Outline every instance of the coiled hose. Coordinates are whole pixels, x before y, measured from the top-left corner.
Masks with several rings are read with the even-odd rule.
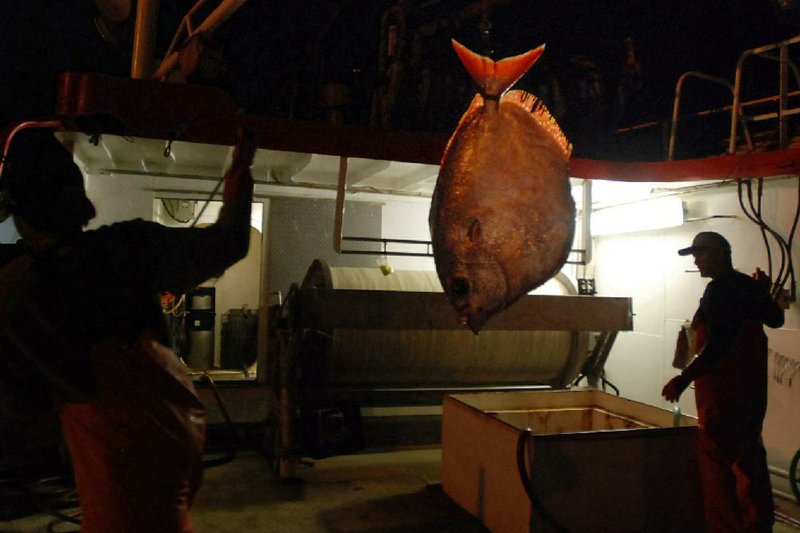
[[[532,506],[532,512],[536,511],[542,518],[545,524],[557,532],[567,533],[568,529],[556,519],[548,509],[543,504],[541,500],[536,493],[529,475],[527,464],[532,464],[533,460],[533,451],[534,433],[529,429],[521,430],[517,443],[517,465],[520,478],[524,488]],[[530,456],[530,460],[526,463],[526,456]]]

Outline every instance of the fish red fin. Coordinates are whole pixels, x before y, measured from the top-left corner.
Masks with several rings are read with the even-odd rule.
[[[521,106],[532,114],[537,123],[541,125],[551,136],[563,151],[567,160],[571,156],[572,146],[558,124],[545,105],[535,96],[523,90],[513,90],[506,93],[502,98],[502,102],[507,102],[514,103]]]
[[[512,86],[538,60],[545,48],[544,44],[523,54],[495,61],[490,58],[473,52],[453,39],[452,44],[457,54],[472,78],[481,88],[484,95],[491,96],[500,96]]]

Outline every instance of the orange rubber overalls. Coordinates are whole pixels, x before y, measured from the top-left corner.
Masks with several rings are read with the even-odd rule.
[[[57,406],[70,455],[82,509],[82,531],[86,533],[191,533],[189,510],[202,478],[202,457],[205,441],[206,416],[185,367],[169,345],[158,296],[161,290],[173,290],[182,283],[187,289],[219,273],[246,253],[249,236],[249,199],[246,209],[237,209],[236,224],[187,229],[168,228],[141,220],[120,223],[80,234],[75,241],[45,257],[24,254],[0,269],[0,385],[15,384],[24,400],[49,390]],[[229,220],[232,214],[220,214],[220,219]]]
[[[695,383],[695,396],[698,413],[698,463],[702,482],[707,529],[714,532],[755,531],[770,531],[774,520],[774,510],[766,454],[761,438],[762,426],[767,407],[768,361],[767,338],[763,330],[763,324],[778,328],[783,322],[783,312],[749,276],[732,271],[709,283],[693,322],[698,331],[697,348],[704,347],[697,359],[682,373]]]

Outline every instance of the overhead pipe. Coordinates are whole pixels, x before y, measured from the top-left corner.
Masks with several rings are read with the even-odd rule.
[[[48,128],[56,130],[60,130],[63,129],[63,123],[59,120],[53,120],[51,121],[24,121],[17,124],[12,128],[8,132],[3,140],[3,149],[0,155],[0,175],[2,175],[3,168],[9,151],[10,145],[14,137],[21,131],[27,129],[32,129],[37,128],[41,129]]]
[[[336,191],[336,201],[333,234],[333,249],[340,254],[360,254],[369,255],[373,254],[414,257],[433,257],[431,241],[403,239],[360,237],[349,237],[343,236],[343,221],[344,217],[348,164],[348,157],[340,156],[339,169]],[[590,180],[584,180],[583,189],[583,205],[581,217],[581,238],[583,249],[571,250],[583,254],[578,261],[568,261],[565,263],[584,265],[588,264],[592,257],[591,226],[590,214],[592,201],[591,190],[591,184]],[[381,245],[381,250],[343,250],[342,242],[346,240],[353,242],[367,242]],[[387,249],[388,244],[395,244],[425,247],[426,252],[392,252]]]
[[[341,156],[339,163],[339,171],[337,185],[336,199],[335,216],[333,236],[333,244],[334,250],[338,253],[342,253],[343,223],[344,208],[348,161],[347,157]]]
[[[583,253],[582,265],[587,265],[591,262],[593,247],[591,229],[592,197],[592,182],[589,180],[583,180],[582,197],[581,230],[581,238]]]
[[[177,66],[180,56],[180,51],[175,49],[179,40],[179,35],[185,30],[187,34],[187,39],[199,33],[210,35],[233,15],[248,0],[224,0],[208,16],[200,25],[194,28],[191,19],[197,10],[204,4],[206,0],[199,0],[183,19],[164,58],[151,77],[162,81]]]
[[[154,45],[157,33],[160,4],[160,0],[138,0],[136,14],[131,67],[131,78],[143,79],[149,76],[154,55]]]

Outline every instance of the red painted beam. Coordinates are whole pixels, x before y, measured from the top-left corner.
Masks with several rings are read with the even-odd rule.
[[[438,165],[448,140],[448,135],[381,130],[345,125],[260,118],[241,114],[230,97],[219,88],[80,73],[65,73],[60,78],[56,113],[64,120],[67,128],[97,130],[90,133],[110,133],[212,144],[232,144],[238,124],[246,124],[256,131],[259,147],[266,149]],[[637,182],[670,182],[756,178],[800,174],[800,146],[780,151],[757,152],[666,162],[622,162],[575,158],[570,160],[570,175],[577,178]]]
[[[574,158],[570,162],[570,175],[577,178],[637,182],[677,182],[686,181],[742,179],[800,174],[800,146],[779,151],[755,152],[674,161],[652,162],[621,162]]]
[[[68,129],[97,130],[88,133],[108,133],[221,145],[234,143],[236,128],[241,124],[246,124],[255,131],[259,147],[264,149],[422,163],[438,165],[448,139],[446,135],[381,130],[319,122],[308,122],[261,118],[241,114],[232,99],[222,90],[212,87],[81,73],[66,73],[60,76],[56,112]]]

